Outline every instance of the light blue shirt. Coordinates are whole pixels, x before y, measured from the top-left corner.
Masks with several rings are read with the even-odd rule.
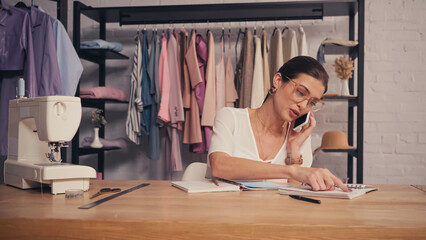
[[[83,71],[83,67],[80,60],[70,39],[66,30],[61,22],[55,18],[51,17],[53,32],[54,39],[57,52],[57,56],[60,74],[62,85],[62,95],[69,96],[75,96],[75,95],[80,78]]]

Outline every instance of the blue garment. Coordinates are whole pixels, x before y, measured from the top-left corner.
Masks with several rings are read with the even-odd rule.
[[[150,133],[151,125],[152,98],[150,92],[150,85],[151,85],[148,73],[148,63],[149,59],[148,52],[148,40],[147,38],[148,34],[146,30],[141,31],[143,35],[142,54],[142,67],[141,72],[142,70],[141,95],[143,106],[143,110],[140,117],[141,121],[141,129],[144,133],[148,134]]]
[[[35,69],[34,53],[31,20],[29,13],[21,9],[15,8],[2,1],[2,6],[4,10],[0,11],[0,155],[7,155],[8,143],[8,124],[9,100],[16,98],[16,91],[18,79],[22,77],[26,80],[25,93],[26,97],[35,97],[38,95],[36,74]]]
[[[160,141],[159,124],[157,121],[157,115],[159,110],[160,100],[161,98],[159,89],[158,70],[160,51],[160,39],[158,35],[153,35],[151,42],[151,48],[149,61],[148,66],[148,72],[150,83],[150,92],[152,101],[151,114],[151,126],[150,130],[149,139],[148,157],[153,160],[158,160],[160,156]]]
[[[121,43],[115,42],[108,42],[104,40],[100,39],[95,39],[97,40],[85,41],[80,43],[80,48],[83,49],[110,49],[114,51],[118,52],[122,51],[123,47]]]
[[[68,34],[63,25],[60,21],[50,16],[57,54],[57,58],[62,86],[62,95],[69,96],[75,96],[76,91],[79,80],[83,71],[83,67],[80,60],[68,35]]]
[[[325,59],[325,53],[324,46],[325,45],[321,44],[320,45],[317,52],[317,61],[322,64],[324,64],[326,62]]]

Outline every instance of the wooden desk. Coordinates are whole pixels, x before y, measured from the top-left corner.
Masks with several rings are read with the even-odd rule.
[[[305,239],[331,238],[336,239],[370,239],[374,238],[395,239],[426,239],[426,193],[409,185],[379,185],[380,190],[352,200],[322,199],[322,204],[314,204],[289,198],[274,191],[256,191],[188,194],[171,186],[169,181],[98,181],[93,180],[89,192],[84,193],[84,198],[76,199],[65,199],[64,195],[52,195],[46,192],[42,195],[39,190],[22,190],[0,184],[0,239],[217,239],[286,239],[290,238]],[[119,187],[124,190],[145,182],[150,182],[150,186],[129,193],[87,210],[77,208],[92,201],[88,198],[102,187]]]

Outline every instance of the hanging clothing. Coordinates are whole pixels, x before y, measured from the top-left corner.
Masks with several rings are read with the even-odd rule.
[[[130,140],[136,144],[140,144],[141,125],[140,114],[142,110],[142,105],[140,93],[141,93],[141,87],[142,75],[140,70],[142,66],[142,48],[140,40],[140,36],[139,31],[135,39],[136,44],[132,62],[132,72],[130,78],[130,86],[129,97],[128,112],[126,122],[126,134]]]
[[[244,38],[243,37],[243,42],[240,53],[239,58],[237,58],[238,54],[237,54],[239,39],[240,41],[240,34],[244,34],[245,36],[245,32],[242,32],[240,28],[238,35],[235,48],[236,64],[235,77],[234,82],[235,80],[235,85],[238,96],[239,96],[237,100],[236,99],[235,107],[239,107],[241,103],[241,92],[242,84],[243,66],[245,50]]]
[[[294,57],[299,55],[299,52],[297,42],[296,33],[293,29],[287,28],[286,28],[282,37],[283,51],[283,60],[285,64],[286,62]]]
[[[80,59],[71,41],[65,28],[61,22],[57,19],[51,16],[50,17],[57,54],[57,57],[62,87],[62,95],[69,96],[75,96],[77,88],[83,69]]]
[[[188,66],[187,65],[185,61],[185,55],[187,51],[188,47],[188,33],[184,30],[186,29],[181,29],[180,32],[180,60],[181,64],[180,66],[181,70],[182,90],[182,100],[183,106],[186,110],[190,108],[191,90],[190,91],[191,87],[189,80]]]
[[[160,136],[159,129],[160,125],[157,121],[157,117],[159,109],[161,96],[160,95],[158,73],[159,67],[160,45],[160,39],[158,35],[154,33],[151,40],[151,46],[148,65],[148,74],[150,82],[150,90],[152,106],[151,109],[151,115],[149,141],[148,151],[147,155],[150,159],[154,160],[158,160],[160,156]]]
[[[231,61],[231,50],[230,35],[228,35],[228,46],[227,59],[225,75],[226,91],[226,106],[229,107],[233,107],[235,106],[235,102],[238,98],[238,96],[237,92],[235,88],[234,76],[234,72],[233,67]]]
[[[298,29],[297,36],[297,41],[299,53],[299,56],[309,56],[308,52],[308,48],[307,44],[306,35],[304,30],[302,26],[300,25]]]
[[[26,85],[26,96],[31,97],[54,95],[59,95],[62,91],[62,86],[59,71],[57,55],[50,16],[33,7],[28,11],[12,7],[3,1],[3,8],[11,12],[11,15],[6,11],[0,11],[0,71],[10,71],[1,73],[0,106],[0,115],[2,116],[0,123],[0,155],[7,155],[8,110],[9,106],[9,100],[14,99],[16,95],[17,80],[23,75]]]
[[[38,90],[38,96],[60,95],[62,92],[62,88],[55,44],[50,16],[31,5],[30,12],[32,27],[32,32],[34,52],[35,66]]]
[[[254,55],[253,36],[250,30],[246,30],[244,42],[244,58],[243,63],[241,83],[242,83],[240,93],[240,98],[239,107],[244,108],[249,107],[251,102],[251,95],[253,76],[253,65]]]
[[[272,82],[273,78],[283,64],[283,50],[282,37],[281,30],[277,28],[274,31],[270,40],[269,62],[270,64],[270,84],[271,88],[273,86]]]
[[[166,146],[166,159],[167,169],[174,171],[183,171],[181,154],[180,147],[180,143],[178,131],[178,123],[184,121],[184,116],[181,92],[179,69],[177,62],[177,41],[174,36],[175,35],[170,34],[169,40],[167,45],[169,70],[170,76],[170,99],[169,101],[170,123],[167,127],[168,136],[168,140]]]
[[[259,37],[255,36],[254,38],[255,46],[254,64],[253,77],[252,84],[251,99],[250,108],[258,108],[262,105],[264,98],[264,88],[263,73],[263,69],[262,50],[261,41]]]
[[[161,49],[159,61],[159,84],[161,95],[160,110],[159,108],[158,117],[159,119],[166,123],[170,122],[169,102],[170,96],[170,76],[168,62],[167,39],[163,32],[161,42]]]
[[[224,36],[221,37],[220,48],[220,58],[216,66],[216,111],[226,106],[226,80],[225,69],[224,50],[225,52],[224,45]]]
[[[142,32],[142,68],[139,70],[142,72],[141,91],[141,97],[143,108],[140,118],[141,122],[141,131],[145,133],[149,135],[151,126],[150,122],[151,120],[152,100],[150,92],[150,81],[148,73],[148,64],[149,60],[148,51],[148,33],[145,29]]]
[[[184,134],[183,139],[183,143],[188,144],[201,143],[202,141],[201,124],[199,106],[196,95],[196,89],[198,85],[204,84],[199,68],[197,59],[196,42],[196,32],[192,31],[190,41],[187,50],[185,54],[185,63],[187,67],[191,86],[190,105],[190,109],[186,112],[185,119]]]
[[[181,90],[181,81],[179,73],[179,67],[177,61],[177,51],[178,45],[174,35],[170,35],[168,42],[167,48],[168,52],[168,59],[170,78],[170,97],[169,104],[170,120],[171,124],[175,124],[175,123],[184,121],[184,116],[182,99]]]
[[[216,67],[215,55],[214,40],[213,35],[211,31],[209,31],[208,36],[208,56],[206,68],[206,73],[205,78],[207,86],[206,85],[205,100],[204,105],[201,122],[201,125],[204,126],[205,136],[205,151],[207,152],[210,144],[210,140],[216,112],[217,111],[216,106],[216,82],[215,65]]]
[[[199,106],[200,117],[202,117],[204,107],[205,95],[206,91],[205,82],[205,75],[207,63],[208,53],[207,45],[201,35],[197,33],[196,39],[196,43],[197,61],[202,80],[202,83],[198,84],[195,89],[196,93],[197,102]],[[205,127],[201,127],[201,132],[202,142],[193,144],[190,146],[190,150],[195,153],[206,153],[206,138]],[[201,125],[201,120],[200,123]]]
[[[262,52],[263,68],[264,94],[264,98],[267,96],[268,92],[271,87],[271,81],[270,70],[268,53],[267,40],[267,33],[265,29],[264,31],[263,29],[261,38]]]

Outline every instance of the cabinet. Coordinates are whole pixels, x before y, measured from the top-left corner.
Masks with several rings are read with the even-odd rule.
[[[274,2],[258,3],[213,4],[195,5],[147,6],[100,7],[96,8],[87,6],[79,2],[74,2],[74,44],[79,53],[80,57],[99,64],[99,85],[105,86],[105,60],[128,58],[119,54],[107,50],[90,52],[79,50],[80,36],[80,15],[82,14],[99,23],[99,34],[101,39],[105,39],[106,23],[117,23],[121,25],[154,24],[188,23],[205,22],[235,22],[289,20],[321,19],[328,16],[349,16],[349,40],[358,40],[358,46],[354,47],[325,46],[325,54],[348,54],[353,58],[358,60],[357,78],[349,80],[350,93],[356,97],[326,97],[325,101],[342,101],[348,103],[348,143],[355,146],[355,130],[357,150],[326,150],[330,152],[347,152],[348,170],[348,176],[352,181],[354,172],[353,165],[354,156],[356,160],[356,177],[358,184],[363,182],[363,101],[364,55],[364,0],[324,0],[319,1]],[[73,141],[73,163],[78,163],[78,155],[97,152],[99,157],[98,165],[103,167],[103,151],[108,149],[95,150],[89,149],[83,151],[79,149],[77,141]],[[96,106],[84,101],[82,106]],[[104,102],[100,101],[100,106],[104,108]],[[355,86],[358,91],[354,94]],[[78,132],[75,138],[78,140]],[[99,171],[104,169],[99,167]]]

